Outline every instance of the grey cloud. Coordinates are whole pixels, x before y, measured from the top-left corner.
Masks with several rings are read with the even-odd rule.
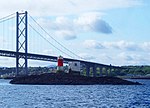
[[[99,19],[97,20],[93,23],[92,28],[94,31],[103,33],[107,34],[111,34],[112,32],[112,27],[106,22],[103,20]]]

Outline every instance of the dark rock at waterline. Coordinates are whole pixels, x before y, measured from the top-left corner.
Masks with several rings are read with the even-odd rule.
[[[75,75],[64,73],[47,73],[45,74],[37,75],[25,76],[21,77],[17,77],[10,81],[11,84],[24,84],[41,85],[95,85],[93,84],[105,85],[109,84],[110,85],[141,85],[141,84],[137,82],[133,82],[125,80],[115,77],[110,77],[106,76],[102,77],[89,77],[77,75]]]

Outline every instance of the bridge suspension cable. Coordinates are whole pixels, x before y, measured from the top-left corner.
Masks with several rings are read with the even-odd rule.
[[[15,16],[15,13],[14,13],[9,15],[8,15],[4,17],[0,18],[0,23],[2,23],[11,19],[17,16]]]
[[[15,24],[15,20],[14,20],[16,16],[15,13],[11,13],[13,14],[10,14],[4,17],[0,18],[0,31],[1,29],[0,34],[0,43],[1,41],[0,49],[7,50],[5,49],[9,50],[13,50],[16,48],[14,46],[16,45],[13,44],[15,40],[14,41],[14,37],[15,33],[13,36],[14,30],[15,29],[13,29]]]
[[[40,33],[30,24],[29,25],[38,35],[39,33],[39,37],[40,36],[51,45],[58,50],[70,57],[72,57],[72,56],[66,53],[60,49],[58,48],[54,45],[47,39]]]
[[[52,39],[59,45],[72,54],[77,57],[81,59],[84,59],[67,48],[55,39],[54,40],[53,36],[48,33],[36,20],[30,15],[29,14],[30,17],[41,29]],[[47,42],[48,42],[54,47],[58,50],[64,53],[65,54],[69,55],[67,56],[73,57],[71,56],[60,49],[58,48],[45,38]],[[43,35],[42,37],[44,38]],[[41,35],[40,34],[40,36],[41,36]]]

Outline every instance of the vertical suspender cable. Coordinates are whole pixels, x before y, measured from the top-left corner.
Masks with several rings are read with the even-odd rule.
[[[53,36],[51,36],[42,26],[41,27],[39,23],[37,23],[37,22],[33,17],[29,15],[31,18],[42,30],[52,39],[59,45],[67,51],[71,53],[73,55],[82,59],[83,59],[83,58],[79,56],[67,48],[55,39],[54,40]]]

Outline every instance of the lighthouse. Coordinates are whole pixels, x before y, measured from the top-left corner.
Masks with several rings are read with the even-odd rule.
[[[63,57],[61,56],[59,56],[57,60],[57,64],[58,62],[57,67],[57,71],[64,71],[63,66]]]

